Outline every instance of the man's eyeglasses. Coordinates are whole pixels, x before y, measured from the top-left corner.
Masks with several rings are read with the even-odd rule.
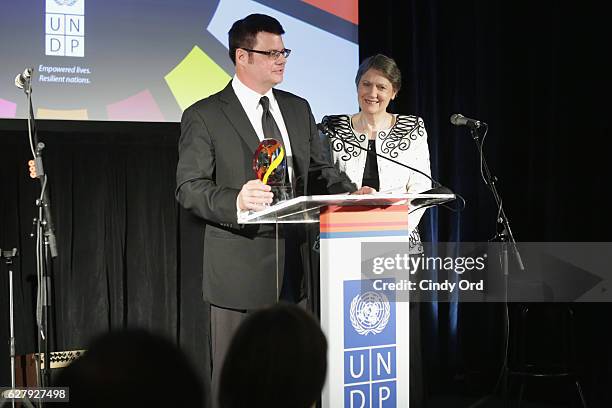
[[[279,59],[281,55],[285,57],[286,59],[290,55],[291,51],[290,49],[277,50],[265,51],[250,49],[240,47],[246,51],[260,54],[267,55],[270,59],[277,60]]]

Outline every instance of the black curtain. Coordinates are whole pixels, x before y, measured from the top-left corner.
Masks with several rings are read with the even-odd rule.
[[[392,110],[422,116],[428,129],[433,176],[467,199],[467,208],[458,214],[442,209],[430,210],[423,223],[426,239],[433,241],[487,241],[496,233],[496,210],[492,196],[481,178],[476,147],[467,128],[455,128],[449,122],[450,114],[458,113],[487,122],[490,128],[485,143],[485,154],[493,172],[516,238],[521,241],[610,241],[610,218],[602,201],[607,170],[608,152],[603,147],[604,140],[611,135],[607,100],[611,90],[610,65],[605,56],[612,33],[601,8],[597,5],[556,2],[489,1],[384,0],[360,2],[360,58],[381,52],[394,58],[402,71],[403,84]],[[503,349],[503,304],[430,304],[424,309],[426,378],[430,394],[482,395],[493,390],[501,364]],[[581,376],[588,400],[593,406],[609,406],[612,355],[606,346],[612,338],[610,304],[581,304],[575,306]]]
[[[428,240],[484,241],[495,234],[495,210],[491,196],[481,180],[476,149],[466,128],[453,128],[447,119],[454,112],[486,121],[490,128],[484,147],[516,236],[521,241],[610,241],[610,221],[605,200],[608,155],[604,142],[611,133],[607,114],[611,67],[607,60],[610,30],[604,10],[595,5],[554,2],[489,1],[381,0],[360,2],[360,58],[379,52],[395,57],[403,73],[403,87],[392,110],[420,115],[427,125],[434,176],[465,198],[468,206],[459,215],[444,209],[430,210],[423,224]],[[206,339],[208,316],[200,291],[202,230],[198,220],[182,212],[173,199],[178,124],[147,124],[43,122],[39,134],[46,144],[45,155],[60,254],[53,267],[56,332],[54,349],[66,350],[84,347],[93,335],[116,327],[141,326],[170,337],[188,352],[204,378],[209,372]],[[433,304],[424,309],[427,381],[429,395],[450,394],[482,395],[492,390],[501,362],[502,305]],[[34,302],[35,278],[34,241],[29,237],[39,184],[27,177],[26,161],[30,158],[24,121],[0,121],[0,248],[18,247],[21,256],[15,264],[18,355],[35,351]],[[610,304],[578,304],[582,373],[590,406],[611,406]],[[8,344],[8,290],[4,264],[0,265],[0,345]],[[8,346],[0,359],[0,384],[9,384]]]
[[[432,1],[392,1],[360,2],[360,58],[380,52],[395,58],[403,73],[403,86],[393,108],[399,112],[409,112],[423,116],[429,132],[433,171],[438,178],[468,199],[469,205],[461,215],[461,235],[464,240],[486,239],[494,233],[495,218],[489,217],[492,200],[480,177],[476,148],[466,128],[455,128],[448,121],[453,112],[485,121],[491,126],[485,145],[488,160],[495,174],[516,234],[522,241],[602,241],[609,238],[609,218],[596,211],[585,211],[585,204],[597,202],[602,197],[601,176],[608,173],[605,164],[608,153],[600,146],[610,131],[607,99],[612,86],[609,76],[611,64],[604,59],[611,31],[598,6],[563,4],[559,2],[470,1],[454,2]],[[441,229],[442,235],[454,234],[455,223]]]
[[[84,348],[92,337],[112,329],[141,326],[174,340],[187,352],[203,377],[209,373],[206,335],[208,328],[208,314],[201,297],[201,261],[203,234],[201,222],[179,208],[174,198],[175,172],[177,161],[178,124],[135,124],[46,122],[40,121],[39,139],[47,145],[43,152],[44,167],[50,181],[50,199],[57,237],[59,254],[53,265],[53,292],[55,329],[50,350],[71,350]],[[32,220],[37,214],[35,202],[41,184],[28,176],[27,162],[31,153],[23,122],[4,121],[0,162],[2,190],[0,244],[3,249],[18,248],[21,253],[13,266],[15,277],[15,312],[17,355],[36,351],[35,308],[36,297],[35,240],[29,236],[32,230]],[[2,344],[8,344],[8,284],[3,265],[0,302]],[[10,384],[8,357],[1,360],[0,383]],[[8,356],[8,348],[0,354]]]

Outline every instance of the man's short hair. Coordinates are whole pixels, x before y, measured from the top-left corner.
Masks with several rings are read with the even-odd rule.
[[[283,28],[279,21],[270,16],[261,14],[251,14],[244,18],[235,22],[232,26],[228,34],[229,38],[229,56],[235,65],[235,51],[239,48],[246,48],[253,49],[256,42],[256,37],[259,32],[265,32],[278,35],[281,35],[285,33]]]

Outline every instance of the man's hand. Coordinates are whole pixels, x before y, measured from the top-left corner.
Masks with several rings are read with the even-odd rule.
[[[270,204],[273,198],[273,194],[269,185],[263,184],[260,180],[256,179],[257,180],[251,180],[244,184],[238,196],[238,206],[241,211],[247,210],[260,211],[265,209],[265,204]]]
[[[376,189],[373,188],[368,186],[362,186],[361,188],[357,190],[350,194],[358,195],[371,194],[373,194],[377,192]]]

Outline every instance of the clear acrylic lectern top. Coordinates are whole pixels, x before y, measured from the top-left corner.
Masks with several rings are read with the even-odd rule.
[[[342,206],[373,206],[408,205],[411,212],[420,208],[441,204],[456,199],[454,194],[407,194],[384,194],[350,195],[346,194],[334,195],[301,196],[290,200],[282,201],[261,211],[247,213],[239,217],[238,222],[242,224],[285,223],[319,223],[320,207],[333,205]]]

